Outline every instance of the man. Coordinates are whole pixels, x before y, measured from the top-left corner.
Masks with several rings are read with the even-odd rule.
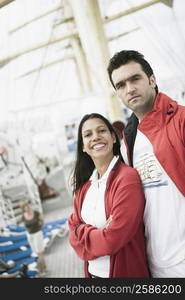
[[[146,199],[146,203],[144,215],[145,231],[149,264],[151,273],[153,277],[185,277],[185,107],[180,105],[163,93],[158,93],[158,88],[156,84],[156,80],[151,67],[142,54],[136,51],[130,50],[117,53],[112,57],[109,63],[108,70],[110,80],[122,102],[133,112],[125,129],[125,145],[123,145],[121,150],[124,160],[129,164],[136,168],[140,175],[144,190]]]

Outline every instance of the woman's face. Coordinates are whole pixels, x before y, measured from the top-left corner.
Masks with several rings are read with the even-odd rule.
[[[29,204],[26,204],[24,207],[24,212],[28,212],[31,211],[31,208]]]
[[[98,118],[92,118],[94,119],[89,119],[85,121],[82,127],[82,129],[83,151],[87,153],[92,159],[95,162],[97,159],[100,160],[108,159],[109,160],[113,158],[113,145],[116,141],[115,135],[109,131],[109,130],[107,126],[102,119]]]

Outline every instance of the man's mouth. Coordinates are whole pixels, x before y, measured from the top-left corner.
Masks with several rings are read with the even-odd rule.
[[[140,96],[136,95],[134,96],[128,100],[128,102],[132,102],[133,101]]]

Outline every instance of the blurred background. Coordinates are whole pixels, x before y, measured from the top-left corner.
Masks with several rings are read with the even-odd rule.
[[[115,52],[125,49],[132,49],[143,53],[146,59],[151,65],[154,71],[159,89],[173,98],[183,105],[185,104],[185,55],[185,1],[180,0],[53,0],[0,0],[0,228],[9,225],[21,225],[21,212],[19,207],[20,201],[27,199],[36,208],[44,214],[46,221],[54,220],[68,217],[72,209],[72,196],[70,184],[70,176],[75,158],[76,136],[79,121],[84,114],[94,112],[102,113],[113,122],[121,120],[126,124],[130,112],[119,100],[110,84],[106,71],[109,59]],[[63,258],[66,264],[55,273],[56,265],[53,258],[54,248],[47,258],[51,261],[51,277],[80,277],[82,273],[81,263],[70,248],[66,240],[64,244],[55,247],[56,253],[64,253],[69,256]],[[54,258],[61,259],[57,254]]]

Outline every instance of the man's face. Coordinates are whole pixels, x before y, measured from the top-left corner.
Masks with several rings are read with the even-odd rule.
[[[132,61],[127,64],[123,65],[117,69],[112,72],[112,78],[117,94],[124,104],[130,109],[137,114],[140,115],[144,114],[152,109],[156,93],[155,90],[156,82],[153,74],[149,79],[143,70],[140,64]]]

